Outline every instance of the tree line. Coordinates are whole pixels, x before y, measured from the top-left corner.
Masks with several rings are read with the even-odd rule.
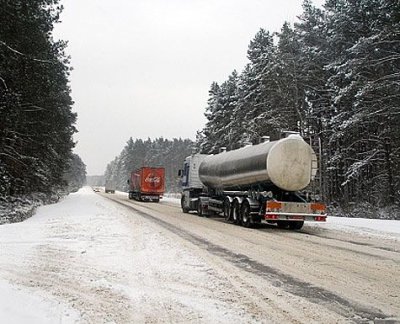
[[[118,190],[129,191],[129,186],[126,181],[130,178],[130,173],[144,166],[157,167],[165,167],[166,192],[180,192],[180,184],[178,176],[178,170],[183,163],[183,161],[191,152],[194,143],[188,139],[175,139],[170,140],[162,138],[157,138],[153,140],[149,138],[146,140],[130,138],[127,142],[121,153],[112,161],[107,165],[105,173],[105,181],[110,180],[115,182]]]
[[[197,148],[205,153],[214,153],[222,146],[233,149],[248,141],[257,143],[261,136],[268,135],[276,139],[283,130],[297,131],[306,138],[319,138],[321,142],[321,170],[323,199],[333,206],[338,205],[350,212],[357,213],[358,206],[363,206],[362,213],[371,208],[400,206],[400,2],[383,0],[327,0],[322,10],[307,0],[303,4],[303,10],[294,26],[284,23],[279,33],[272,33],[261,28],[250,42],[247,53],[249,62],[241,73],[235,71],[221,84],[212,82],[206,112],[207,122],[205,128],[197,134]]]
[[[203,130],[198,131],[195,144],[199,153],[217,153],[220,147],[225,147],[229,150],[237,148],[248,142],[257,143],[266,135],[276,140],[284,130],[297,131],[312,144],[318,143],[318,155],[320,162],[321,196],[332,207],[338,206],[348,214],[377,217],[378,208],[388,207],[390,212],[399,214],[400,191],[400,2],[381,0],[327,0],[322,8],[315,7],[310,0],[304,0],[303,10],[295,24],[284,23],[280,31],[274,34],[261,28],[250,42],[247,53],[248,63],[240,74],[235,70],[223,83],[212,82],[205,114],[207,122]],[[156,150],[163,142],[170,146],[170,141],[159,139],[154,141],[130,140],[120,156],[107,166],[106,178],[117,177],[120,188],[128,188],[125,182],[128,172],[151,161],[168,165],[170,190],[180,189],[174,178],[174,173],[180,166],[185,156],[190,154],[190,141],[182,141],[184,154],[163,156],[163,150]]]
[[[53,39],[52,33],[54,26],[59,20],[60,14],[63,9],[58,0],[0,0],[0,196],[14,196],[28,194],[35,192],[49,192],[63,188],[76,189],[85,181],[85,165],[79,157],[71,153],[74,144],[72,136],[76,131],[75,126],[76,114],[71,111],[72,103],[68,78],[71,70],[69,57],[65,53],[67,42]]]

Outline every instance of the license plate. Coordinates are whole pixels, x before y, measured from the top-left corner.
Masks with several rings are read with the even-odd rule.
[[[290,216],[290,219],[302,220],[305,218],[302,216]]]

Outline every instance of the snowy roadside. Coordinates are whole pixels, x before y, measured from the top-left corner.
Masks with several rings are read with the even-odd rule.
[[[29,195],[24,195],[17,197],[0,197],[0,225],[2,224],[20,222],[30,217],[35,213],[35,209],[42,205],[55,203],[59,201],[60,197],[65,196],[66,192],[62,191],[47,194],[43,193],[33,193]]]
[[[400,240],[400,220],[369,219],[365,218],[357,218],[341,217],[329,216],[326,223],[316,223],[308,222],[305,224],[305,228],[309,227],[310,228],[332,230],[351,234],[352,233],[364,236],[371,236],[380,237],[388,239]],[[180,206],[180,199],[172,197],[164,196],[161,202],[164,202],[178,206]],[[127,193],[121,192],[117,192],[118,195],[127,196]]]
[[[61,323],[68,324],[77,322],[79,318],[79,314],[68,306],[42,295],[37,291],[33,294],[28,290],[4,280],[0,280],[0,323],[17,324],[27,323],[32,324],[46,324]]]
[[[364,236],[373,236],[382,237],[390,239],[400,240],[400,220],[369,219],[365,218],[356,218],[342,217],[328,216],[326,223],[314,223],[310,222],[305,225],[307,227],[317,228],[339,231],[351,234],[354,233]],[[180,206],[180,198],[164,197],[161,201]]]
[[[151,221],[136,214],[132,210],[110,201],[86,187],[78,192],[70,195],[57,204],[40,207],[35,215],[22,223],[0,225],[0,323],[73,323],[194,322],[199,323],[262,322],[266,312],[246,309],[243,303],[243,291],[231,287],[239,282],[227,280],[226,273],[222,274],[214,264],[220,264],[220,260],[207,259],[203,253],[196,253],[194,246]],[[332,218],[326,224],[307,225],[321,228],[329,233],[330,229],[371,234],[379,231],[392,238],[398,238],[399,221],[381,221],[374,225],[372,220]],[[166,197],[166,207],[175,210],[172,204],[179,208],[179,199]],[[284,315],[268,313],[272,318]],[[225,225],[234,230],[241,228]],[[116,195],[127,196],[119,191]],[[256,236],[262,236],[263,232],[258,232]],[[14,306],[24,303],[25,307]],[[156,205],[162,209],[162,203]]]
[[[245,314],[240,304],[232,303],[232,296],[224,294],[225,279],[218,276],[202,258],[194,254],[189,247],[164,234],[155,224],[135,215],[129,210],[113,203],[96,194],[88,187],[65,198],[59,203],[38,208],[36,215],[21,223],[0,225],[0,323],[89,323],[174,322],[248,322],[252,320],[251,315]],[[28,306],[18,307],[22,302]]]
[[[350,234],[357,234],[363,236],[372,236],[379,237],[387,239],[396,240],[400,241],[400,220],[389,220],[373,219],[355,218],[339,217],[329,216],[325,224],[315,223],[307,223],[307,227],[319,228],[323,229],[332,230],[338,231]]]

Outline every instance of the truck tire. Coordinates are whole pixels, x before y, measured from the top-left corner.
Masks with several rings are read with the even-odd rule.
[[[231,221],[232,215],[231,203],[228,197],[224,200],[223,207],[223,214],[226,221]]]
[[[234,200],[232,208],[232,220],[234,224],[240,224],[240,203],[236,200]]]
[[[185,196],[182,196],[181,200],[181,204],[182,212],[185,213],[189,213],[189,208],[185,207]]]
[[[277,227],[283,229],[288,229],[289,227],[289,222],[287,221],[277,221]]]
[[[294,230],[299,230],[303,227],[304,223],[304,221],[294,221],[289,223],[289,229]]]
[[[199,199],[197,207],[197,212],[198,216],[203,216],[203,209],[200,199]]]
[[[242,204],[240,212],[241,218],[241,224],[245,227],[249,228],[253,226],[252,217],[251,219],[250,210],[250,206],[248,202],[249,201],[244,201]]]

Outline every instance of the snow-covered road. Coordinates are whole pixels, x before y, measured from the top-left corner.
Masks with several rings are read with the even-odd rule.
[[[268,322],[327,323],[368,322],[375,319],[400,320],[400,237],[396,230],[374,230],[365,225],[358,227],[353,224],[306,225],[301,232],[284,231],[268,226],[255,229],[247,229],[227,224],[216,218],[209,219],[183,214],[172,200],[156,204],[131,202],[123,194],[107,195],[113,201],[93,192],[90,188],[84,188],[55,205],[41,207],[33,217],[22,223],[0,226],[0,323],[136,323],[193,322],[197,323]],[[400,222],[390,225],[398,229]]]

